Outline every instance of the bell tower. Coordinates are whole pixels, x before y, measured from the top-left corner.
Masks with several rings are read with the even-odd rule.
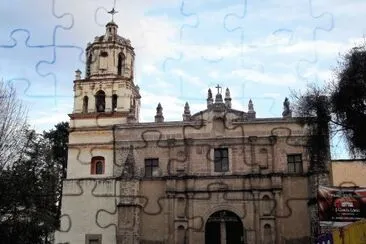
[[[131,44],[130,40],[118,35],[118,26],[113,20],[113,15],[117,12],[113,10],[108,13],[112,13],[112,21],[106,24],[105,35],[95,37],[93,43],[88,43],[86,49],[86,57],[85,78],[81,77],[81,71],[77,69],[74,82],[74,106],[73,113],[69,115],[71,119],[70,126],[75,128],[80,127],[107,126],[124,123],[134,123],[139,122],[140,101],[141,97],[139,91],[139,87],[134,84],[134,62],[135,56],[134,49]]]

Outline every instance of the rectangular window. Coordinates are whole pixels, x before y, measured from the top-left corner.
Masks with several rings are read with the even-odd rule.
[[[88,244],[102,244],[102,235],[100,234],[86,234],[85,237],[85,243]]]
[[[148,158],[150,159],[145,159],[145,176],[148,177],[154,177],[159,176],[159,159],[157,158]]]
[[[302,159],[302,155],[300,154],[294,154],[290,155],[287,155],[288,168],[288,172],[291,173],[302,173],[303,171]]]
[[[225,172],[229,171],[229,166],[228,153],[228,149],[226,148],[217,148],[219,149],[214,149],[214,171],[217,172]]]

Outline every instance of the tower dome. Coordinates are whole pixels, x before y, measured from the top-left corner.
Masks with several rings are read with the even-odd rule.
[[[135,53],[130,40],[118,35],[118,25],[112,20],[106,24],[105,34],[100,36],[95,37],[94,42],[89,44],[86,49],[86,61],[87,59],[85,78],[104,77],[112,77],[116,78],[116,76],[126,79],[133,79],[133,68]]]

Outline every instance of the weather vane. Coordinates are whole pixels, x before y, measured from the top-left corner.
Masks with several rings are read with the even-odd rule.
[[[108,12],[108,13],[112,15],[112,22],[114,19],[114,14],[118,13],[118,11],[116,11],[113,7],[112,10]]]

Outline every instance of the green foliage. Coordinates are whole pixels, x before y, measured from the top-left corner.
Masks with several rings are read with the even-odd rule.
[[[67,153],[68,123],[61,123],[56,125],[56,129],[42,134],[37,134],[29,129],[26,134],[26,142],[22,152],[17,161],[3,170],[0,175],[0,237],[1,243],[8,244],[15,244],[19,243],[26,244],[50,243],[50,235],[59,227],[60,206],[62,176],[65,176]]]
[[[62,166],[62,170],[63,174],[62,177],[64,178],[66,177],[67,159],[68,154],[67,153],[68,134],[69,124],[68,122],[62,122],[55,125],[56,130],[51,130],[48,132],[44,132],[44,138],[48,139],[50,141],[51,145],[52,155],[52,159]]]

